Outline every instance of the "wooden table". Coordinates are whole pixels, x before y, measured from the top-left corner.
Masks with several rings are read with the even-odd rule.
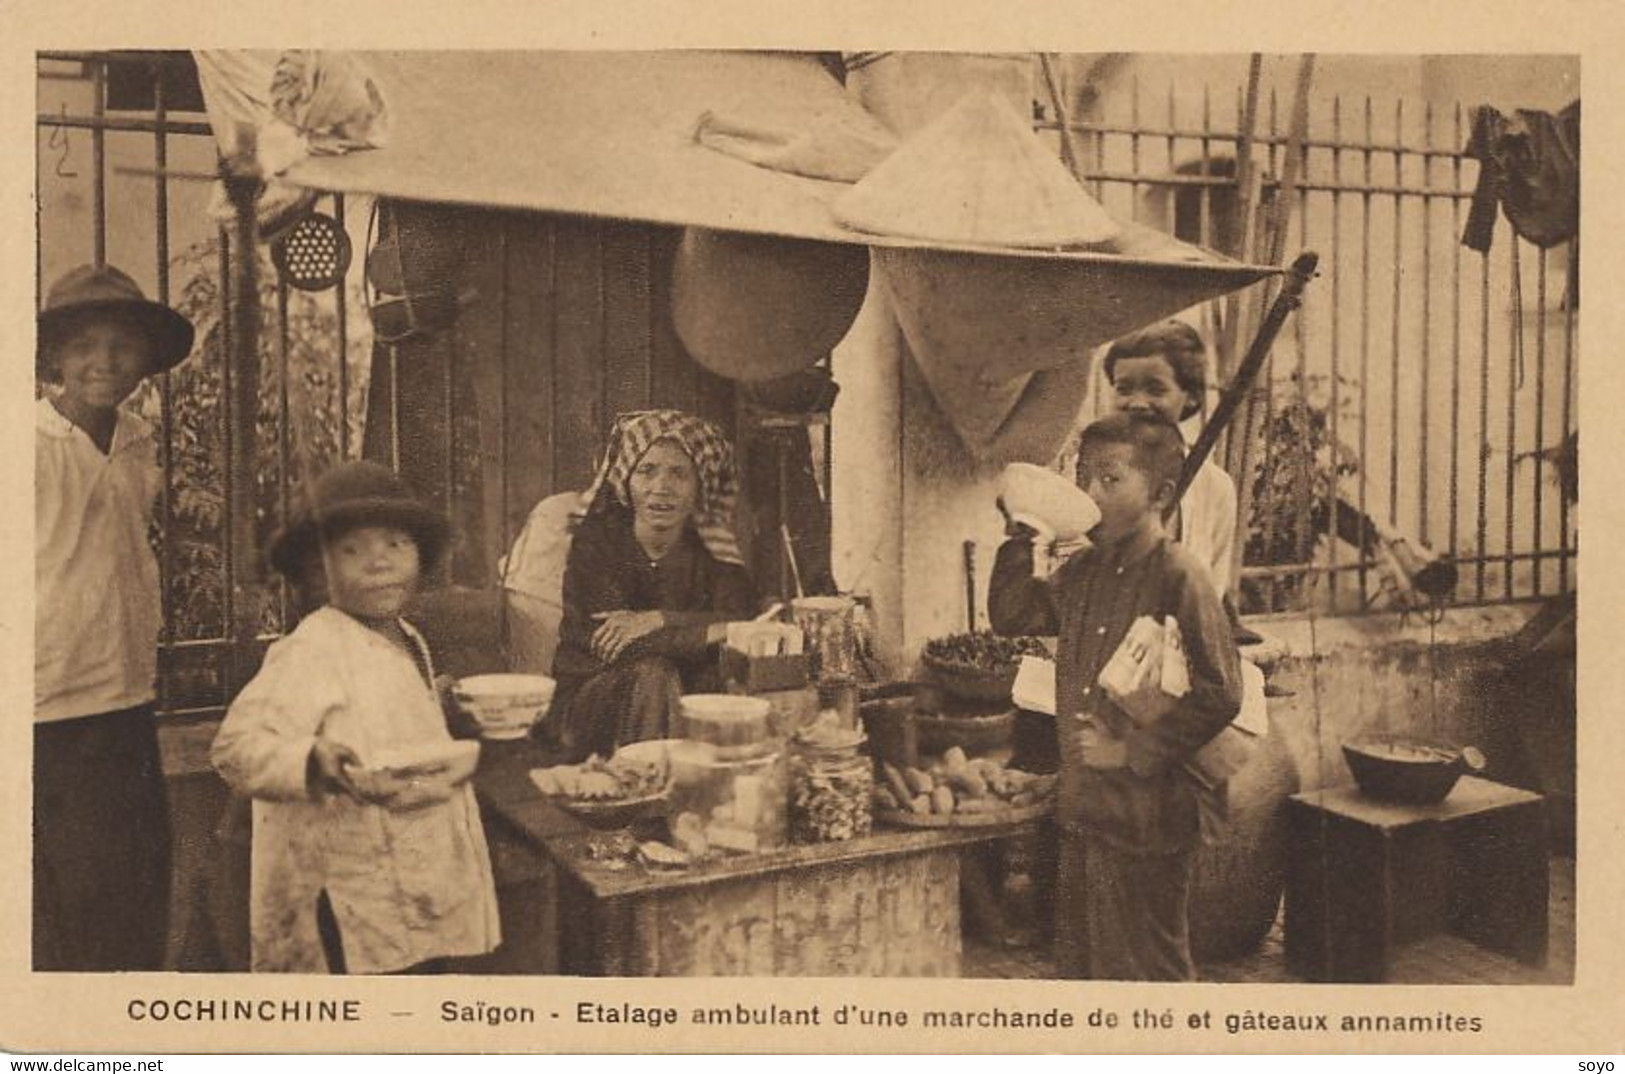
[[[1548,881],[1543,800],[1539,795],[1478,778],[1463,777],[1445,801],[1427,807],[1368,800],[1354,785],[1305,792],[1289,798],[1287,807],[1290,845],[1285,910],[1285,939],[1288,967],[1300,976],[1317,981],[1377,982],[1385,979],[1396,946],[1428,934],[1446,930],[1529,963],[1544,963],[1548,937]]]
[[[960,966],[960,851],[1009,836],[1022,827],[880,831],[868,838],[717,858],[681,871],[650,871],[637,864],[617,866],[593,859],[593,847],[607,839],[543,798],[528,778],[528,770],[543,762],[529,743],[487,743],[476,783],[494,843],[525,844],[550,860],[556,872],[559,973],[588,976],[955,976]],[[513,938],[532,923],[504,918],[504,933]]]

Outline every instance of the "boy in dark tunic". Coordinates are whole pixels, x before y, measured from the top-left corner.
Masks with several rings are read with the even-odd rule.
[[[1161,520],[1182,466],[1183,447],[1177,427],[1154,414],[1118,413],[1090,425],[1081,437],[1077,481],[1099,505],[1103,519],[1090,536],[1093,546],[1073,557],[1047,581],[1033,578],[1031,536],[1019,533],[1000,548],[990,590],[990,613],[997,628],[1006,633],[1057,634],[1057,730],[1062,755],[1059,799],[1060,867],[1057,885],[1057,961],[1064,976],[1130,980],[1188,980],[1194,977],[1188,934],[1187,903],[1203,811],[1222,816],[1226,788],[1203,786],[1184,769],[1197,750],[1234,718],[1242,701],[1240,668],[1227,617],[1205,568],[1165,534]],[[1136,618],[1177,619],[1189,662],[1190,692],[1163,717],[1142,727],[1106,696],[1097,679]]]

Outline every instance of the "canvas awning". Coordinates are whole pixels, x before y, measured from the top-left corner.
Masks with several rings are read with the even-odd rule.
[[[853,185],[774,170],[701,144],[695,130],[705,117],[725,115],[736,128],[796,132],[875,123],[814,56],[789,53],[664,51],[660,52],[431,52],[362,54],[389,106],[390,138],[383,147],[300,161],[284,175],[288,182],[311,188],[425,201],[636,220],[737,237],[732,246],[713,239],[685,243],[688,259],[679,264],[677,328],[698,361],[727,376],[756,380],[813,362],[841,337],[863,291],[868,259],[836,263],[812,248],[831,242],[874,249],[906,332],[936,397],[971,451],[986,460],[1043,453],[1031,436],[1016,436],[1033,374],[1059,375],[1081,395],[1089,348],[1150,321],[1255,282],[1279,270],[1239,263],[1124,219],[1108,243],[1088,249],[1035,249],[946,241],[910,233],[871,233],[844,226],[830,206]],[[775,274],[750,268],[772,252],[752,243],[765,235],[785,240]],[[842,310],[841,323],[796,327],[814,311]]]
[[[705,113],[724,113],[738,121],[786,129],[809,129],[857,106],[816,58],[806,54],[714,51],[607,52],[461,52],[362,52],[390,104],[391,135],[387,146],[338,156],[308,158],[291,167],[285,178],[309,188],[481,206],[548,211],[878,246],[952,248],[951,244],[863,234],[838,224],[828,205],[848,185],[777,172],[718,152],[694,141],[694,128]],[[1147,228],[1127,226],[1114,253],[987,250],[983,253],[1105,263],[1126,259],[1184,266],[1223,293],[1275,271],[1236,263]]]

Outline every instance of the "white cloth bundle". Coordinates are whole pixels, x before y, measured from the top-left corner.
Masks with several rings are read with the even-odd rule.
[[[1099,685],[1139,726],[1147,726],[1168,713],[1190,690],[1189,667],[1178,622],[1171,616],[1162,625],[1148,615],[1137,619],[1099,676]],[[1217,786],[1245,767],[1269,725],[1264,707],[1263,674],[1257,666],[1245,659],[1241,663],[1244,701],[1237,717],[1197,751],[1185,769],[1205,786]]]

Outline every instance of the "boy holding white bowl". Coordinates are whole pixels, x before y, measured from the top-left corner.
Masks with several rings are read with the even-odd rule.
[[[1203,565],[1164,532],[1162,513],[1169,504],[1183,463],[1183,447],[1177,427],[1154,413],[1120,412],[1089,425],[1080,439],[1078,483],[1100,509],[1101,521],[1089,533],[1092,544],[1045,579],[1033,577],[1031,532],[1022,527],[999,549],[989,594],[990,619],[1000,633],[1058,635],[1056,729],[1060,741],[1059,868],[1056,889],[1056,959],[1062,976],[1142,980],[1192,980],[1187,909],[1195,850],[1203,832],[1202,815],[1223,815],[1226,788],[1198,783],[1185,770],[1195,753],[1237,715],[1242,697],[1241,669],[1227,614]],[[1099,687],[1099,676],[1136,618],[1177,619],[1189,666],[1190,690],[1165,715],[1146,725],[1138,724]]]

